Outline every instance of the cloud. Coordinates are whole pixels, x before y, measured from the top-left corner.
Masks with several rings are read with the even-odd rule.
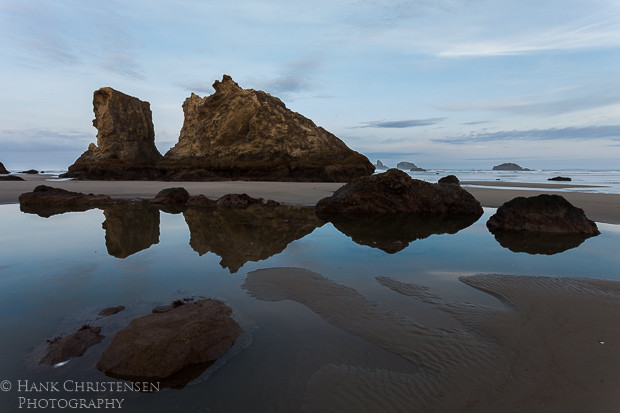
[[[56,130],[32,128],[30,129],[4,129],[0,130],[0,152],[14,152],[21,151],[26,152],[30,151],[35,152],[54,152],[77,151],[83,151],[87,149],[88,145],[96,140],[93,134],[81,131],[73,130]]]
[[[354,128],[405,128],[426,126],[438,124],[447,118],[441,117],[439,118],[417,119],[404,120],[390,121],[375,121],[365,122],[362,126],[358,126]]]
[[[193,82],[182,84],[177,84],[182,87],[187,91],[196,93],[200,93],[206,95],[210,95],[214,93],[214,90],[212,86],[200,81]]]
[[[256,84],[258,88],[276,96],[287,96],[313,89],[315,85],[313,81],[313,76],[320,66],[322,61],[315,57],[313,58],[308,58],[287,62],[279,70],[280,74],[272,79],[262,80],[252,79],[251,83]]]
[[[477,143],[481,142],[527,140],[541,141],[548,140],[575,140],[606,139],[616,141],[620,141],[620,125],[608,125],[606,126],[593,126],[522,130],[503,131],[491,132],[478,132],[446,138],[434,139],[432,141],[437,142],[461,145]]]

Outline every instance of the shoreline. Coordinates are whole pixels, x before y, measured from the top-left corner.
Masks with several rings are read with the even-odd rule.
[[[251,196],[274,200],[288,205],[314,205],[321,199],[329,196],[344,184],[327,182],[287,182],[241,181],[178,182],[158,181],[46,181],[55,176],[46,174],[36,175],[15,174],[23,177],[26,181],[0,181],[0,204],[18,203],[19,194],[31,191],[38,185],[43,184],[72,191],[108,195],[114,198],[153,198],[162,189],[173,187],[183,187],[192,195],[202,194],[210,198],[216,198],[229,193],[246,193]],[[469,192],[485,207],[496,208],[518,196],[534,196],[545,193],[561,195],[574,205],[584,210],[587,217],[597,222],[613,224],[620,224],[620,194],[612,194],[556,190],[564,188],[591,188],[597,186],[564,184],[542,184],[506,182],[465,181],[461,185]]]

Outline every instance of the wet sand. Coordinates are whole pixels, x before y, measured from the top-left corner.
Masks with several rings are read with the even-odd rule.
[[[445,412],[556,412],[578,411],[599,412],[615,411],[620,404],[620,395],[617,391],[620,381],[620,329],[616,321],[620,315],[620,282],[580,278],[558,278],[483,274],[460,278],[461,282],[495,297],[505,304],[504,308],[491,308],[470,303],[446,300],[424,286],[404,283],[388,277],[377,277],[377,282],[393,292],[427,304],[455,319],[461,327],[440,329],[427,319],[413,319],[382,309],[381,304],[370,301],[355,290],[305,269],[281,267],[250,272],[243,286],[255,298],[266,301],[292,300],[305,306],[319,315],[328,323],[400,356],[417,367],[417,372],[411,373],[386,369],[372,369],[364,366],[334,365],[317,366],[314,374],[307,384],[304,412],[399,412],[422,411]]]
[[[315,205],[321,198],[329,196],[343,184],[339,183],[287,182],[256,182],[234,181],[200,182],[125,181],[46,181],[50,175],[22,175],[26,181],[12,181],[0,182],[0,203],[17,203],[20,193],[32,191],[36,185],[43,184],[79,192],[101,194],[124,198],[153,198],[157,192],[165,188],[180,186],[186,188],[191,195],[203,194],[210,198],[217,198],[228,193],[246,193],[251,196],[274,200],[285,204],[296,205]],[[585,186],[577,186],[569,184],[549,184],[478,182],[462,182],[463,185],[486,185],[484,186],[464,186],[464,188],[477,198],[483,206],[495,208],[518,196],[533,196],[543,193],[562,195],[575,206],[583,209],[588,217],[598,222],[620,224],[620,194],[614,194],[554,191],[554,189],[569,188],[589,188]],[[495,185],[515,187],[515,189],[495,188]],[[538,188],[534,190],[518,189],[519,187]]]

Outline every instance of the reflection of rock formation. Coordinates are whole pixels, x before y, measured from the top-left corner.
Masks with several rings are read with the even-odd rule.
[[[515,252],[524,252],[530,254],[539,254],[552,255],[580,246],[589,236],[582,234],[566,234],[544,233],[510,232],[495,232],[494,236],[501,246]]]
[[[437,217],[421,216],[409,214],[382,214],[365,217],[353,217],[344,215],[330,216],[329,220],[339,231],[348,236],[356,243],[380,249],[391,254],[398,252],[405,248],[413,241],[426,238],[432,235],[448,233],[453,234],[473,224],[478,218],[474,216],[453,218],[444,216]]]
[[[323,221],[316,217],[313,207],[289,206],[267,206],[254,204],[244,209],[230,208],[203,209],[190,208],[183,212],[190,231],[190,246],[201,255],[211,251],[221,257],[221,266],[229,269],[231,273],[235,273],[248,261],[257,261],[264,260],[284,250],[289,243],[303,237],[322,225]]]
[[[137,252],[149,248],[151,245],[159,243],[159,231],[160,217],[158,209],[146,203],[127,201],[104,209],[104,214],[106,218],[102,225],[106,232],[106,246],[109,254],[118,258],[124,258]]]

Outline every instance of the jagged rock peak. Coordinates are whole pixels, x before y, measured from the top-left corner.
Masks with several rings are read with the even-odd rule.
[[[217,93],[226,93],[232,91],[238,90],[239,91],[244,90],[232,79],[233,78],[229,75],[224,74],[221,81],[216,80],[212,85],[216,92]]]

